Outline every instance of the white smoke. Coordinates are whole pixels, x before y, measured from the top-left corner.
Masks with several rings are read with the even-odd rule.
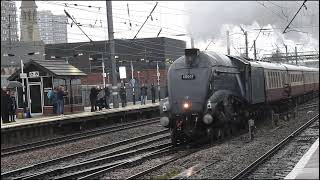
[[[207,43],[209,39],[213,39],[216,41],[216,45],[225,42],[226,31],[229,30],[230,34],[235,33],[242,33],[240,26],[248,32],[249,49],[251,46],[253,41],[259,33],[259,28],[265,28],[270,30],[260,32],[259,37],[257,41],[258,45],[269,44],[273,49],[286,44],[293,46],[300,44],[313,50],[318,49],[319,43],[319,1],[307,1],[299,13],[294,20],[285,34],[282,33],[304,1],[238,1],[234,2],[230,1],[221,2],[217,1],[204,1],[202,2],[186,2],[185,5],[186,9],[190,12],[187,29],[197,42]],[[244,42],[244,37],[240,35],[235,35],[231,37],[233,45],[239,41],[243,44]]]

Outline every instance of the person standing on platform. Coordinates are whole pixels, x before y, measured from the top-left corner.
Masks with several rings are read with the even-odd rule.
[[[10,94],[9,104],[9,108],[10,122],[15,122],[15,117],[17,106],[15,95],[13,91],[12,92],[8,91],[9,96]]]
[[[98,107],[98,98],[99,94],[102,89],[100,86],[97,86],[96,89],[96,95],[95,108],[97,111]]]
[[[152,103],[155,103],[156,94],[156,90],[153,83],[152,82],[151,89]]]
[[[122,104],[122,107],[125,107],[126,105],[126,91],[125,86],[123,83],[120,88],[120,96]]]
[[[104,90],[105,94],[105,107],[106,109],[110,109],[109,100],[110,95],[110,91],[107,85]]]
[[[54,86],[53,90],[49,90],[47,94],[48,99],[51,104],[52,102],[53,110],[53,114],[56,114],[57,112],[57,88],[55,87]]]
[[[98,91],[97,87],[92,87],[90,93],[90,98],[91,108],[91,112],[95,112],[97,109],[97,104],[96,100],[97,102]]]
[[[53,91],[52,92],[52,98],[53,110],[53,114],[57,114],[57,94],[58,90],[57,87],[54,87]]]
[[[253,140],[254,138],[255,122],[254,124],[253,114],[251,113],[250,113],[250,119],[248,120],[249,132],[249,136],[250,140]]]
[[[10,96],[7,94],[5,89],[3,89],[5,88],[1,89],[1,116],[3,123],[9,123],[9,100]]]
[[[64,87],[62,86],[60,86],[57,93],[57,114],[61,116],[65,115],[64,114],[64,96],[68,95],[64,92]]]
[[[144,83],[143,85],[142,83],[141,92],[141,105],[144,104],[146,104],[147,96],[147,88]]]

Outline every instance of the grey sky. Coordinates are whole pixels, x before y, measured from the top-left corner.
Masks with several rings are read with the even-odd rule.
[[[230,30],[232,44],[231,53],[236,54],[243,52],[244,42],[244,37],[239,27],[240,24],[248,33],[249,48],[253,41],[258,35],[260,27],[269,28],[270,31],[261,32],[257,41],[258,52],[260,56],[273,51],[278,47],[283,50],[283,43],[287,44],[291,52],[298,43],[298,50],[318,50],[319,42],[319,1],[307,1],[306,5],[294,20],[288,33],[283,34],[281,33],[304,1],[238,1],[234,2],[230,1],[203,1],[199,2],[191,1],[160,1],[151,19],[149,19],[137,38],[150,37],[155,37],[162,27],[160,37],[170,37],[185,40],[189,46],[190,37],[174,36],[180,34],[190,33],[194,36],[197,47],[203,50],[211,40],[213,41],[208,49],[222,53],[226,53],[226,31]],[[38,10],[50,10],[55,14],[64,14],[63,10],[66,9],[79,22],[84,25],[82,29],[94,40],[103,40],[107,38],[105,1],[37,1]],[[113,10],[115,38],[133,38],[136,33],[156,3],[155,1],[113,1]],[[88,40],[75,25],[71,28],[68,24],[68,32],[69,42],[88,41]],[[130,17],[128,16],[127,7],[127,3],[129,6]],[[17,1],[18,9],[21,2]],[[252,48],[249,55],[252,56]],[[132,26],[129,26],[130,21]]]

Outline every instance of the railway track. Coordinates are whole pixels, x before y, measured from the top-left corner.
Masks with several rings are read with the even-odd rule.
[[[1,150],[1,157],[9,156],[12,155],[37,149],[42,148],[53,146],[65,143],[72,142],[83,139],[106,134],[120,131],[128,129],[134,128],[159,122],[158,118],[151,118],[153,119],[148,119],[140,121],[127,123],[113,126],[95,129],[89,131],[85,131],[80,133],[76,133],[60,137],[44,140],[29,143],[11,147],[3,148]]]
[[[143,171],[137,173],[131,176],[126,178],[127,180],[131,179],[135,179],[140,178],[147,174],[157,170],[166,165],[173,162],[190,155],[193,153],[197,152],[197,150],[194,150],[194,151],[183,153],[185,154],[175,156],[168,160],[162,163],[155,166],[149,168]]]
[[[265,163],[271,158],[278,152],[283,148],[290,142],[291,142],[295,139],[303,132],[308,128],[314,123],[317,121],[319,121],[319,114],[318,114],[312,118],[306,123],[299,128],[275,146],[263,155],[256,160],[254,162],[244,169],[239,173],[232,178],[233,179],[241,179],[250,177],[255,171],[260,166]],[[270,166],[275,166],[275,164],[274,164]]]
[[[102,161],[104,162],[109,160],[113,160],[120,155],[124,156],[127,152],[127,155],[131,153],[132,154],[139,152],[147,151],[149,149],[132,150],[134,149],[152,144],[153,143],[169,139],[170,136],[167,129],[151,133],[111,144],[106,145],[72,154],[51,160],[42,162],[10,171],[2,173],[1,175],[1,179],[16,178],[20,179],[27,178],[33,174],[32,179],[36,178],[46,176],[46,175],[62,171],[67,167],[73,170],[83,165],[88,165],[98,163]],[[122,148],[112,152],[112,149],[125,145],[129,145],[128,147]],[[82,157],[78,163],[74,163],[70,165],[69,161],[73,161]],[[65,166],[60,164],[68,164],[71,166]],[[150,149],[155,149],[154,147],[150,147]],[[55,166],[60,166],[58,168]],[[133,145],[129,144],[133,143]]]
[[[300,112],[301,111],[312,108],[319,107],[319,103],[312,103],[314,104],[309,104],[303,107],[299,108]]]
[[[14,178],[15,179],[39,179],[48,178],[61,179],[82,178],[80,177],[92,178],[98,175],[111,170],[130,163],[164,153],[169,151],[172,147],[171,143],[163,143],[163,144],[142,148],[134,150],[127,149],[128,151],[121,153],[118,152],[110,153],[110,155],[103,155],[91,160],[87,160],[82,162],[54,169],[52,169],[36,174]]]

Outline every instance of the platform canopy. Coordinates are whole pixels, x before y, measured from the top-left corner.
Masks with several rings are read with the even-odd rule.
[[[63,60],[30,60],[29,62],[24,65],[24,72],[28,72],[31,70],[39,70],[47,74],[55,77],[66,78],[76,78],[80,76],[86,76],[86,74],[77,68],[68,63]],[[19,76],[21,72],[21,69],[19,69],[9,77],[8,78],[9,82],[10,81],[21,78]]]

